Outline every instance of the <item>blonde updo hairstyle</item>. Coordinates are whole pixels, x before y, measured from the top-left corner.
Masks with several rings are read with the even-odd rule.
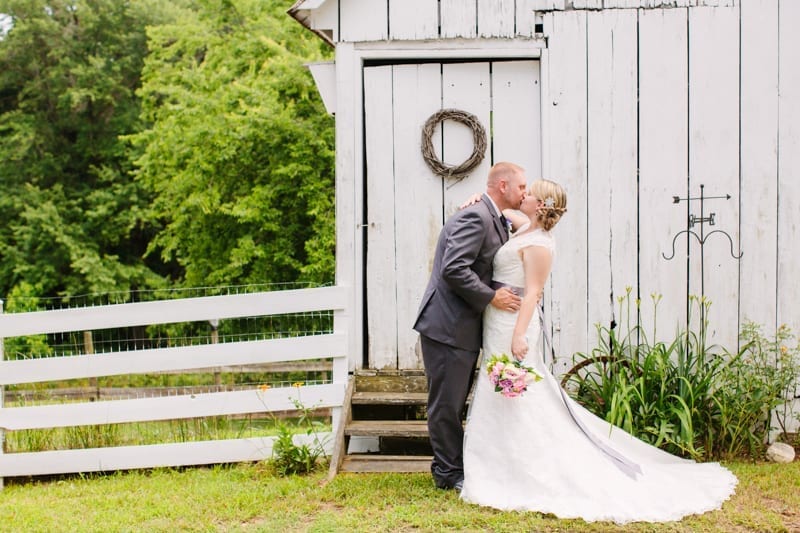
[[[554,182],[544,179],[540,179],[533,182],[530,187],[528,194],[537,198],[545,203],[537,212],[537,218],[541,227],[547,231],[553,228],[558,222],[563,214],[567,211],[566,206],[567,202],[566,193],[560,185]]]

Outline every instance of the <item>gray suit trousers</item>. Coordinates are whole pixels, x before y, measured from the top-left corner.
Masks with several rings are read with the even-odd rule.
[[[434,455],[431,470],[436,485],[441,488],[450,488],[464,478],[463,467],[463,429],[462,420],[467,396],[471,387],[478,355],[477,351],[465,350],[444,344],[422,335],[420,339],[428,387],[428,406],[427,415],[430,440]]]

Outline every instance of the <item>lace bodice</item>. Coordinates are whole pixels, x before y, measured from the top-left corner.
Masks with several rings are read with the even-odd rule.
[[[548,232],[542,229],[535,230],[515,235],[499,249],[495,256],[493,266],[493,280],[517,287],[525,287],[524,268],[519,253],[523,248],[530,246],[541,246],[547,248],[553,255],[555,251],[555,242],[553,236]],[[519,231],[525,231],[523,226]]]

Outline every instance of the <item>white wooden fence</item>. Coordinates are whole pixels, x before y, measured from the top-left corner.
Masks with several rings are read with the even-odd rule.
[[[106,353],[101,355],[81,355],[0,362],[0,386],[103,376],[120,375],[316,359],[331,359],[333,369],[331,383],[298,387],[244,390],[137,399],[14,407],[4,407],[0,399],[0,429],[6,431],[152,421],[295,410],[293,400],[298,399],[307,407],[332,407],[334,432],[338,424],[347,378],[347,328],[342,318],[348,291],[342,287],[319,288],[193,298],[26,313],[0,314],[0,355],[3,338],[40,334],[171,323],[323,311],[334,311],[334,329],[332,333],[275,339]],[[0,477],[55,474],[250,461],[271,457],[273,437],[264,437],[119,447],[0,454]],[[297,438],[298,443],[314,438],[304,435]]]

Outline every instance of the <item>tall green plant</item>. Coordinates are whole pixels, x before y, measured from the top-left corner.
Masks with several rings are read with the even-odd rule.
[[[575,354],[576,364],[563,381],[573,392],[576,399],[591,411],[641,439],[672,453],[698,460],[742,455],[757,456],[762,450],[769,431],[769,413],[784,399],[788,384],[777,379],[776,370],[759,351],[754,352],[754,343],[747,337],[740,351],[733,353],[719,347],[706,345],[710,302],[702,298],[690,297],[692,312],[700,311],[701,321],[691,329],[679,329],[671,341],[649,342],[644,326],[632,322],[631,296],[629,292],[618,300],[623,331],[598,326],[598,346],[588,354]],[[653,294],[653,303],[656,308],[661,297]],[[788,367],[782,370],[787,376],[793,372]]]
[[[299,388],[303,384],[299,382],[293,385],[298,388],[298,398],[291,400],[299,414],[293,425],[275,416],[274,412],[269,411],[277,430],[277,435],[272,448],[272,456],[269,463],[276,473],[282,476],[309,473],[324,465],[325,455],[325,439],[320,438],[319,433],[325,430],[325,425],[320,421],[314,418],[314,407],[306,407],[299,398]],[[297,431],[301,431],[311,438],[311,443],[298,444],[293,440]],[[270,388],[263,384],[258,391],[259,398],[265,406],[264,393]]]

